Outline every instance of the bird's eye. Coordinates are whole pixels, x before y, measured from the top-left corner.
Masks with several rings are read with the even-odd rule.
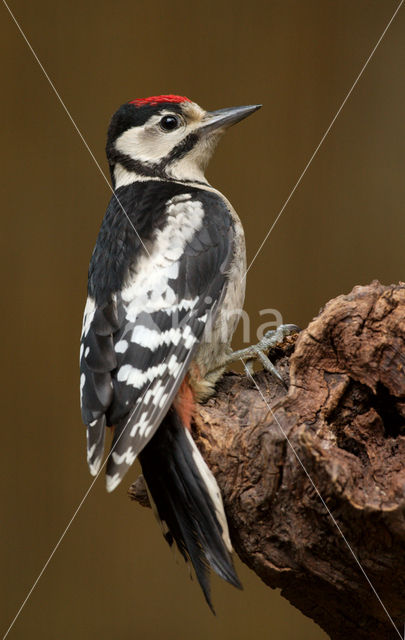
[[[165,115],[160,121],[160,126],[163,130],[167,132],[176,129],[179,125],[180,124],[179,120],[176,116],[172,115]]]

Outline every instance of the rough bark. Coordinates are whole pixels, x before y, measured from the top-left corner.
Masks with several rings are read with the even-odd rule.
[[[283,348],[270,355],[289,386],[287,392],[264,371],[253,376],[265,399],[247,376],[228,373],[220,382],[216,395],[198,409],[194,427],[195,440],[216,477],[222,492],[234,547],[240,558],[272,588],[280,587],[284,597],[323,628],[333,640],[402,638],[405,611],[405,283],[386,287],[374,281],[370,286],[356,286],[351,293],[332,300],[296,339],[287,339]],[[140,479],[131,488],[132,498],[142,501],[142,485]],[[396,630],[364,574],[363,569],[396,626]]]

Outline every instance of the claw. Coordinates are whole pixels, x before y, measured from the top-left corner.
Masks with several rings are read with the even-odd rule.
[[[253,366],[254,360],[259,359],[262,364],[263,368],[267,370],[276,380],[286,388],[287,386],[277,369],[273,364],[266,354],[271,349],[273,349],[282,344],[286,336],[296,333],[300,331],[299,327],[293,324],[280,325],[276,330],[269,330],[256,345],[252,345],[244,349],[233,352],[230,354],[223,366],[225,366],[232,362],[240,360],[245,361],[244,365],[248,373],[252,375],[254,371]]]
[[[263,368],[267,370],[277,381],[287,389],[287,386],[278,370],[265,353],[259,350],[258,351],[258,356],[263,366]]]

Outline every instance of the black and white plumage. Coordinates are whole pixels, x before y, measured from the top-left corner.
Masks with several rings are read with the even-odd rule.
[[[123,105],[113,117],[107,140],[107,152],[115,191],[108,206],[90,263],[87,302],[84,315],[80,359],[82,416],[87,427],[88,461],[92,475],[98,473],[102,461],[106,426],[115,428],[112,447],[107,463],[107,490],[113,490],[139,454],[146,482],[169,543],[175,542],[185,558],[190,557],[207,600],[211,607],[207,569],[210,565],[221,577],[240,587],[230,556],[231,546],[221,496],[215,480],[194,443],[189,432],[194,401],[209,394],[221,370],[243,301],[244,291],[242,280],[245,262],[243,231],[235,212],[223,196],[208,184],[202,172],[222,130],[258,108],[244,107],[208,113],[185,98],[161,96]]]

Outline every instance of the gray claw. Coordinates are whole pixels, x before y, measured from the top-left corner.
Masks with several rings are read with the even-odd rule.
[[[249,374],[253,375],[254,369],[253,364],[255,359],[259,359],[262,364],[263,368],[267,370],[272,375],[275,380],[287,388],[287,386],[277,369],[265,353],[283,343],[286,336],[296,333],[300,331],[299,327],[293,324],[280,325],[277,329],[268,331],[258,343],[241,350],[235,351],[229,355],[223,366],[236,361],[242,360]]]
[[[258,356],[264,368],[272,375],[275,380],[281,384],[287,389],[287,386],[278,370],[265,353],[259,350],[258,351]]]

